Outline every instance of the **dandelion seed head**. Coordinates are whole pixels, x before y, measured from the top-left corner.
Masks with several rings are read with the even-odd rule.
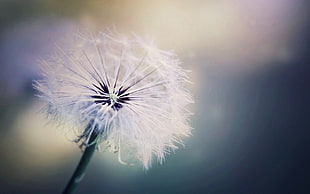
[[[74,124],[80,130],[76,142],[80,143],[82,149],[94,142],[89,141],[91,134],[98,134],[96,142],[98,146],[101,142],[112,152],[117,152],[119,161],[124,164],[129,164],[136,160],[141,161],[145,169],[149,168],[154,157],[161,163],[164,159],[165,155],[175,150],[182,142],[182,138],[190,135],[191,128],[188,122],[190,113],[185,107],[193,101],[190,92],[185,88],[188,81],[187,72],[182,69],[176,55],[172,52],[158,49],[153,42],[133,34],[127,37],[111,31],[97,34],[87,33],[80,33],[76,35],[70,49],[58,47],[55,56],[46,59],[42,59],[40,65],[42,69],[42,79],[34,82],[34,87],[39,91],[39,95],[45,103],[45,109],[52,119],[61,122]]]

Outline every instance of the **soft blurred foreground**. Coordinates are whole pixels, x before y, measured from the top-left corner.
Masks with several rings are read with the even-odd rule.
[[[77,189],[76,193],[279,193],[309,193],[310,170],[309,165],[309,104],[308,77],[310,57],[309,53],[310,47],[309,2],[300,0],[277,0],[169,1],[67,1],[63,2],[49,0],[11,1],[5,0],[0,2],[0,152],[0,193],[60,193],[69,179],[81,155],[77,145],[72,142],[74,135],[69,129],[62,130],[48,123],[44,115],[40,113],[40,102],[32,88],[32,80],[39,77],[37,61],[53,53],[55,46],[71,34],[83,29],[98,31],[108,28],[114,28],[123,33],[135,33],[151,37],[160,48],[174,50],[182,60],[184,68],[191,70],[190,76],[193,83],[191,87],[196,103],[190,108],[194,113],[192,119],[193,133],[175,153],[167,156],[163,165],[158,165],[155,160],[152,168],[146,172],[139,166],[134,167],[121,165],[117,161],[117,155],[106,152],[96,152],[84,179]]]

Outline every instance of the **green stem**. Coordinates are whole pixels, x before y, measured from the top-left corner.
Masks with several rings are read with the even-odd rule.
[[[73,193],[73,191],[81,181],[83,178],[89,162],[96,148],[97,143],[95,141],[97,137],[97,134],[93,133],[92,133],[89,141],[91,144],[85,148],[84,152],[80,160],[78,165],[75,170],[73,175],[72,176],[65,189],[63,192],[63,194],[68,194]]]

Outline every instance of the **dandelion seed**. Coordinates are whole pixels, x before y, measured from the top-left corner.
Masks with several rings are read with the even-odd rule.
[[[59,48],[55,57],[47,60],[42,60],[42,79],[35,82],[35,87],[40,93],[40,97],[45,101],[48,114],[58,121],[72,123],[80,129],[76,142],[84,149],[94,144],[98,146],[101,142],[105,144],[111,152],[117,152],[120,163],[129,164],[136,160],[141,161],[145,169],[148,169],[155,158],[161,163],[164,159],[165,155],[176,149],[178,144],[182,144],[182,138],[190,135],[191,128],[188,123],[190,112],[186,110],[186,106],[193,101],[191,96],[184,86],[188,80],[186,73],[180,66],[180,62],[172,52],[163,51],[155,47],[153,43],[135,35],[126,38],[116,33],[107,32],[94,35],[88,33],[76,35],[75,46],[69,50]],[[97,134],[95,140],[91,138],[93,134]]]

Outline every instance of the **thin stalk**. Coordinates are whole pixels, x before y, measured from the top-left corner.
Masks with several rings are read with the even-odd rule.
[[[98,134],[94,133],[92,133],[89,141],[90,143],[90,145],[86,147],[80,160],[73,174],[64,191],[63,190],[63,194],[71,194],[84,177],[85,173],[86,170],[90,160],[96,148],[97,143],[95,141],[97,137]]]

